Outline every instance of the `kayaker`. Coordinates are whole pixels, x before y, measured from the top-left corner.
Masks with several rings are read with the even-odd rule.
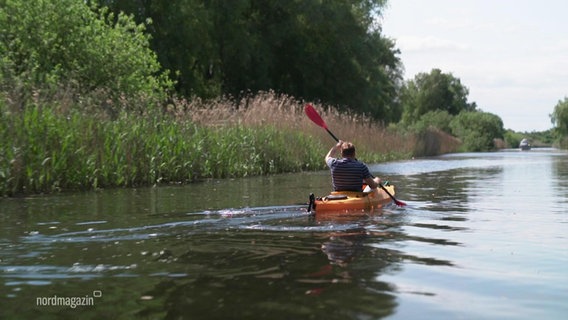
[[[331,148],[325,157],[326,164],[330,169],[334,191],[362,191],[363,187],[363,183],[367,184],[371,189],[377,188],[381,182],[380,178],[372,176],[366,164],[357,160],[356,157],[355,146],[350,142],[345,142],[340,140],[336,145]],[[342,158],[336,158],[335,154],[340,154]]]

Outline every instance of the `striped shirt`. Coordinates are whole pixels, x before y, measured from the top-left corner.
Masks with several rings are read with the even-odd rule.
[[[334,158],[328,158],[327,164],[331,172],[333,187],[335,191],[362,191],[363,180],[367,178],[373,178],[368,168],[364,163],[352,158],[344,158],[340,159]]]

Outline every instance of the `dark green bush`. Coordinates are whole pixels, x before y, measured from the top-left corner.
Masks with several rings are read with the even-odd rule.
[[[119,108],[144,109],[166,99],[167,90],[173,86],[161,68],[154,53],[149,47],[149,36],[144,33],[145,25],[136,25],[131,17],[121,14],[116,16],[107,10],[88,6],[85,1],[67,0],[1,0],[0,21],[0,53],[2,64],[0,80],[4,89],[17,97],[21,106],[40,92],[50,88],[50,94],[57,94],[63,88],[73,87],[72,93],[80,95],[97,93],[91,97],[100,97],[101,103],[107,110],[116,115]]]
[[[465,111],[454,117],[450,124],[453,134],[463,141],[462,147],[464,151],[473,151],[471,152],[493,150],[495,147],[493,142],[495,138],[503,138],[504,130],[502,120],[497,116],[493,114],[485,112],[475,111],[471,112]]]
[[[433,111],[430,111],[421,116],[419,120],[416,123],[412,124],[410,128],[415,131],[420,133],[432,127],[447,133],[451,133],[450,123],[453,118],[454,117],[444,110],[437,110]]]

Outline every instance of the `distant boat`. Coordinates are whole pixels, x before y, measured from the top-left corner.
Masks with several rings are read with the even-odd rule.
[[[531,148],[531,146],[529,142],[525,137],[524,139],[522,139],[519,145],[519,148],[522,150],[530,150]]]

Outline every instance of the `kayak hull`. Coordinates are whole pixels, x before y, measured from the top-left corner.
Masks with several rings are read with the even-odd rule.
[[[380,208],[392,201],[391,197],[381,188],[377,188],[368,193],[364,192],[333,192],[329,195],[324,197],[314,199],[310,210],[316,214],[360,212]],[[384,187],[389,193],[394,196],[395,192],[394,186],[390,185]]]

